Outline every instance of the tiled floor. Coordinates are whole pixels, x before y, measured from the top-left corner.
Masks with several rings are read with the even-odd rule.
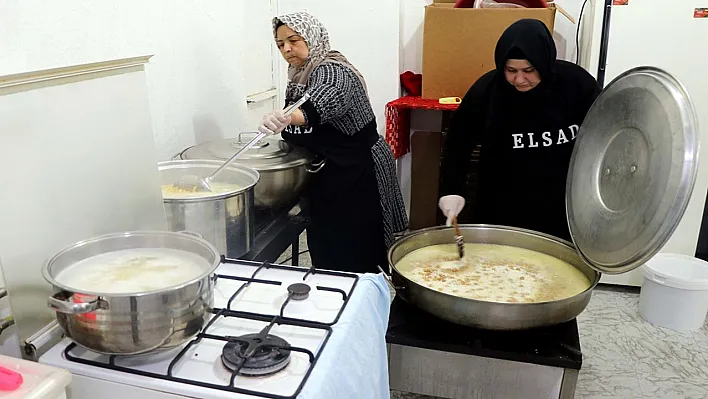
[[[690,332],[678,332],[654,326],[641,319],[638,313],[639,294],[620,288],[600,287],[594,291],[590,305],[578,318],[582,349],[584,358],[575,397],[579,399],[640,398],[667,399],[699,399],[708,398],[708,321],[701,330]],[[392,392],[391,399],[431,399],[431,397],[398,392]],[[310,266],[309,253],[300,255],[300,266]],[[307,249],[306,242],[301,239],[300,252]],[[290,257],[290,251],[282,255],[279,261],[283,261]]]
[[[638,294],[624,292],[620,289],[600,288],[595,291],[590,306],[578,317],[584,361],[579,380],[576,398],[708,398],[708,323],[700,330],[689,332],[678,332],[654,326],[641,319],[638,313]]]

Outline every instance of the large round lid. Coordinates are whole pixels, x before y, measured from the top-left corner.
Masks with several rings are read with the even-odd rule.
[[[257,143],[243,154],[234,162],[251,167],[259,171],[286,169],[301,166],[311,161],[315,158],[302,148],[296,147],[276,138],[266,137]],[[254,138],[257,133],[240,133],[238,138],[234,138],[211,141],[188,148],[180,154],[180,159],[189,160],[204,159],[225,161]]]
[[[666,72],[655,68],[639,67],[628,71],[613,80],[601,93],[591,108],[580,129],[571,159],[567,182],[566,203],[569,226],[573,240],[579,253],[587,263],[600,271],[611,274],[623,273],[642,265],[659,251],[674,232],[687,207],[696,179],[699,148],[697,118],[691,100],[682,84]]]

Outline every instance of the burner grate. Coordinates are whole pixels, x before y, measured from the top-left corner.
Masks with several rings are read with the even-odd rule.
[[[338,322],[359,280],[358,276],[354,274],[310,268],[307,272],[301,268],[264,262],[254,272],[250,278],[222,275],[217,274],[216,278],[236,280],[245,282],[229,299],[226,308],[215,308],[210,310],[214,315],[198,334],[173,358],[164,374],[145,371],[117,365],[115,355],[109,357],[108,363],[72,356],[71,351],[78,346],[72,342],[64,351],[64,356],[69,361],[131,374],[241,394],[271,399],[294,399],[300,394],[332,334],[332,326]],[[210,334],[209,330],[221,317],[231,317],[269,323],[259,334],[267,336],[271,328],[276,325],[287,325],[324,331],[325,335],[316,354],[307,349],[294,346],[268,345],[272,348],[307,354],[310,365],[292,397],[235,387],[235,380],[244,365],[255,353],[248,355],[239,367],[230,367],[231,377],[229,385],[213,384],[174,376],[174,369],[190,350],[194,346],[204,340],[222,341],[227,344],[243,340],[244,337],[232,337],[221,335]],[[271,315],[231,310],[232,303],[244,289],[253,284],[282,285],[282,282],[255,278],[259,273],[267,269],[274,269],[303,272],[303,281],[316,274],[349,278],[354,280],[349,293],[337,288],[315,286],[316,290],[340,294],[344,301],[334,321],[327,323],[291,318],[283,316],[286,307],[293,300],[298,301],[302,294],[297,288],[288,290],[288,295],[281,306],[279,314]],[[259,263],[222,258],[222,263],[240,264],[253,266]]]
[[[248,376],[263,376],[273,374],[284,369],[290,363],[290,354],[289,343],[285,340],[277,336],[271,335],[265,329],[260,333],[243,335],[238,337],[230,338],[228,343],[224,345],[221,358],[223,365],[233,372]]]

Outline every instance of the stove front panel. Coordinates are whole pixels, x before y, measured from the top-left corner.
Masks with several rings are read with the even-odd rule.
[[[389,348],[389,375],[391,389],[443,398],[465,399],[478,398],[494,398],[517,399],[540,398],[560,398],[565,373],[565,369],[538,365],[411,347],[392,344]],[[571,371],[577,380],[577,371]]]
[[[176,395],[165,392],[157,391],[136,386],[120,384],[86,376],[74,374],[72,378],[72,382],[67,391],[67,399],[80,399],[100,397],[102,399],[176,399],[197,398],[194,396],[190,396]]]

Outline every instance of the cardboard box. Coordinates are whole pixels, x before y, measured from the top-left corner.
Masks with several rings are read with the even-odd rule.
[[[426,7],[424,24],[422,97],[426,98],[463,97],[474,82],[487,72],[495,68],[494,61],[494,51],[497,42],[504,30],[517,20],[528,18],[538,19],[546,24],[551,32],[553,32],[556,9],[554,5],[544,9],[510,8],[458,9],[453,8],[455,0],[434,0],[433,4]]]

